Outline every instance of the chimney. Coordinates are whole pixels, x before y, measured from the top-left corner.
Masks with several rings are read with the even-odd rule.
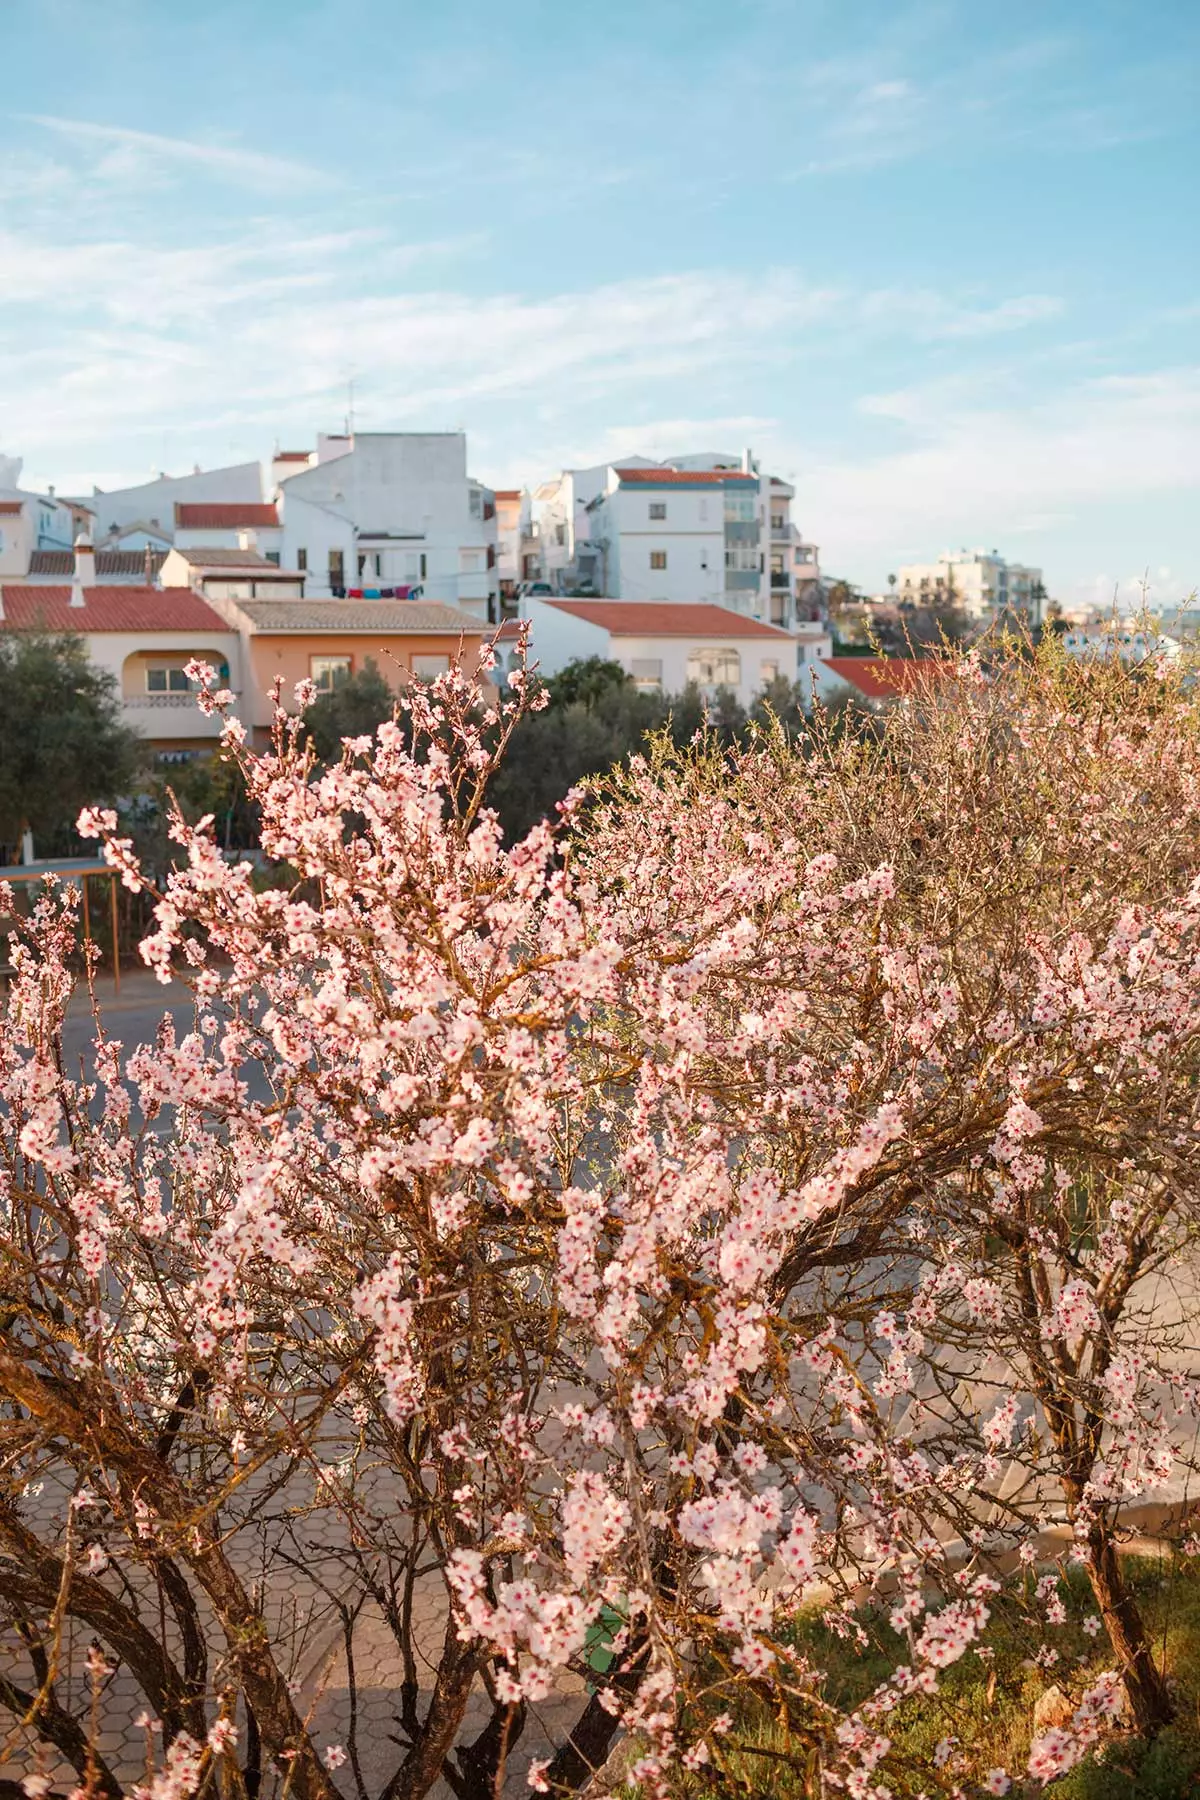
[[[751,448],[747,447],[743,450],[742,463],[742,469],[744,473],[751,474],[754,472]]]
[[[82,532],[75,540],[74,553],[74,573],[71,591],[70,606],[82,608],[85,604],[84,588],[95,585],[95,554],[91,540]]]
[[[154,555],[151,545],[148,540],[144,548],[144,585],[148,587],[155,586]]]

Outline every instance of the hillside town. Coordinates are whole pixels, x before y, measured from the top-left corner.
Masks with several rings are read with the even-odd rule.
[[[513,666],[518,620],[528,624],[532,658],[546,678],[587,657],[617,664],[642,693],[730,695],[743,710],[774,683],[800,684],[806,700],[877,702],[890,682],[871,653],[884,644],[897,664],[938,642],[973,637],[999,623],[1036,635],[1052,623],[1070,652],[1140,655],[1177,646],[1170,634],[1055,606],[1038,568],[1007,561],[997,550],[946,552],[929,564],[901,566],[884,593],[868,597],[823,570],[809,522],[795,518],[796,488],[764,467],[752,451],[692,453],[562,470],[525,488],[493,488],[471,474],[465,432],[348,432],[317,435],[313,449],[277,449],[263,461],[168,475],[122,489],[72,496],[23,488],[19,457],[0,457],[0,630],[67,633],[84,640],[89,661],[114,679],[126,722],[167,762],[211,754],[220,722],[197,711],[187,667],[194,658],[214,664],[256,742],[269,730],[273,679],[331,692],[371,664],[389,670],[392,687],[442,674],[462,649],[475,663],[483,642],[497,634],[498,680]]]

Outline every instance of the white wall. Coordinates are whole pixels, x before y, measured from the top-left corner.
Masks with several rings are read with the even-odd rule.
[[[293,570],[299,568],[299,551],[305,550],[307,563],[306,596],[314,598],[330,598],[329,552],[341,549],[347,585],[356,585],[355,536],[352,520],[342,508],[306,499],[294,486],[294,479],[281,484],[279,506],[282,522],[280,553],[282,566]]]
[[[724,605],[724,504],[721,489],[637,486],[613,486],[590,512],[592,538],[605,540],[604,591],[627,601],[707,602]],[[666,553],[666,569],[651,568],[651,553]],[[665,520],[651,519],[651,505],[665,506]]]
[[[638,665],[659,661],[662,666],[661,686],[667,695],[677,695],[688,685],[688,660],[694,651],[719,648],[736,650],[739,659],[740,679],[731,689],[743,707],[748,708],[777,672],[790,680],[795,679],[795,647],[787,637],[742,639],[718,633],[710,637],[684,637],[676,635],[657,637],[612,636],[609,656],[633,675],[639,675]]]
[[[762,666],[768,662],[790,681],[796,679],[796,645],[789,636],[745,638],[736,635],[736,620],[731,621],[734,630],[701,637],[677,635],[639,636],[612,633],[609,629],[575,617],[553,603],[528,597],[521,602],[521,612],[531,623],[531,659],[545,677],[556,674],[572,660],[595,656],[617,662],[636,679],[645,680],[647,671],[637,665],[659,664],[661,690],[668,695],[680,693],[688,683],[688,660],[695,649],[732,648],[738,652],[741,678],[733,689],[742,705],[748,708],[772,676]]]
[[[137,486],[106,492],[96,488],[92,495],[79,497],[95,511],[95,533],[98,540],[107,536],[112,527],[140,521],[157,524],[166,534],[173,534],[175,505],[179,503],[210,503],[261,502],[263,498],[261,469],[257,461],[175,477],[165,476]]]
[[[537,663],[541,674],[545,676],[556,674],[572,660],[594,656],[606,658],[610,655],[610,635],[606,629],[575,617],[541,600],[530,597],[520,601],[521,616],[529,620],[531,628],[530,664]]]
[[[442,600],[486,616],[487,594],[499,585],[494,569],[487,569],[486,548],[494,539],[494,522],[483,519],[483,488],[467,476],[465,433],[359,433],[350,448],[292,476],[282,484],[287,562],[299,544],[293,499],[317,504],[352,523],[358,539],[367,538],[347,560],[346,586],[394,585],[408,581],[404,560],[411,554],[426,555],[424,587],[427,598]],[[360,580],[357,569],[357,551],[388,558],[387,569],[401,559],[400,571],[375,575],[373,560]],[[480,567],[471,569],[468,559],[482,551]],[[372,534],[388,534],[377,542],[369,541]],[[314,565],[310,548],[310,571],[321,573]]]
[[[22,577],[27,573],[35,538],[29,505],[24,505],[19,513],[0,513],[0,577]]]

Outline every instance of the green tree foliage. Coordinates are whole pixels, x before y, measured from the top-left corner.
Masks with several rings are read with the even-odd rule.
[[[570,788],[589,775],[601,774],[639,748],[647,732],[663,726],[668,706],[660,694],[640,691],[618,664],[591,657],[575,661],[546,682],[550,702],[545,709],[522,720],[489,794],[509,837],[519,836],[549,814]]]
[[[0,841],[13,850],[27,828],[33,832],[37,854],[52,855],[78,851],[73,825],[82,806],[111,803],[129,794],[143,752],[140,738],[123,723],[116,680],[89,663],[84,642],[78,638],[7,632],[0,632]]]
[[[353,738],[373,733],[379,725],[392,716],[397,697],[373,660],[368,660],[364,669],[330,691],[319,695],[305,712],[305,723],[317,754],[324,763],[334,762],[340,756],[342,738]]]

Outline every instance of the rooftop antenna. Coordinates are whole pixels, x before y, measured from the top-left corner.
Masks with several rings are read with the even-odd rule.
[[[348,378],[347,388],[348,394],[348,408],[345,421],[346,437],[353,437],[355,426],[355,409],[354,402],[355,380],[352,373]]]

